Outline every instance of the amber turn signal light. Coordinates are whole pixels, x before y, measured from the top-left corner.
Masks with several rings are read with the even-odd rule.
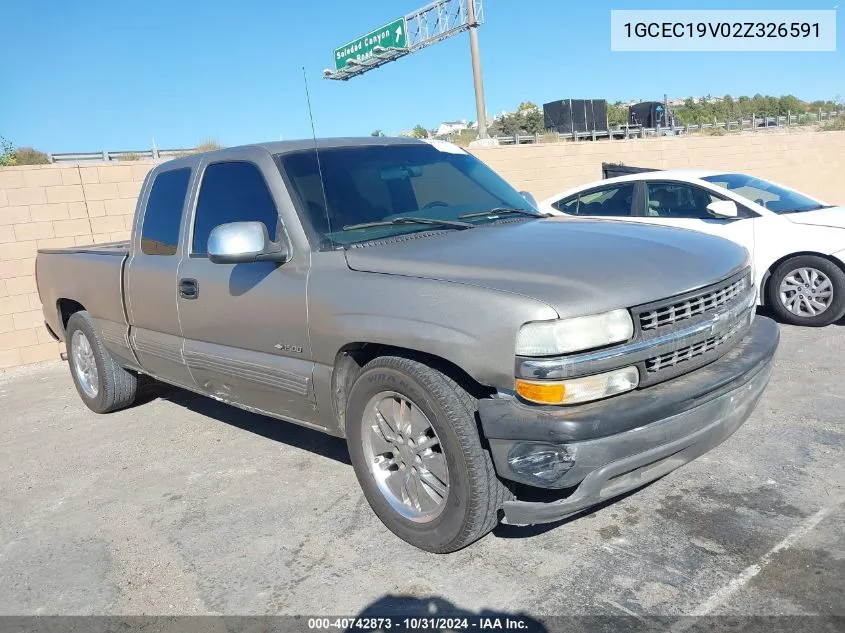
[[[532,402],[550,404],[559,404],[564,400],[565,390],[564,384],[560,383],[543,383],[517,379],[516,382],[516,392],[523,398]]]

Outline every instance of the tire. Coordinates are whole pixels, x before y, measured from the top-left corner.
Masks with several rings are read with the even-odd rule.
[[[88,408],[97,413],[108,413],[131,405],[135,401],[138,385],[138,379],[136,375],[127,371],[117,364],[103,344],[87,311],[73,313],[68,321],[66,329],[66,341],[69,367],[77,390],[81,398]],[[96,373],[83,369],[91,366],[91,362],[96,368]],[[90,347],[90,354],[85,353],[85,341]]]
[[[780,320],[788,324],[816,327],[825,326],[840,320],[845,314],[845,272],[832,262],[819,256],[801,255],[789,259],[779,265],[773,272],[767,285],[767,302]],[[796,309],[798,313],[792,311],[788,305],[797,292],[810,292],[808,296],[818,301],[828,300],[826,308],[814,314],[806,307],[810,304],[799,297]],[[808,271],[815,276],[808,279],[810,283],[803,288],[787,281],[784,286],[784,280],[803,280],[801,271]],[[829,290],[832,294],[828,297],[821,296],[824,291],[814,287],[814,278],[817,284],[826,280],[829,284]],[[799,290],[782,292],[783,288],[799,288]]]
[[[446,553],[458,550],[481,538],[497,525],[503,502],[513,496],[496,476],[490,455],[482,446],[475,419],[476,400],[452,379],[426,364],[403,357],[386,356],[374,359],[363,368],[351,389],[346,410],[347,441],[351,459],[357,478],[372,509],[387,528],[402,539],[420,549],[435,553]],[[415,511],[405,506],[397,512],[395,496],[392,505],[374,475],[379,467],[369,455],[365,437],[370,433],[376,433],[373,424],[374,417],[369,417],[371,403],[382,398],[382,394],[394,394],[398,400],[408,399],[415,419],[420,420],[419,411],[426,417],[440,445],[428,450],[431,457],[446,462],[448,487],[441,499],[439,514],[431,518],[409,518],[406,513]],[[416,483],[417,498],[423,497],[430,502],[434,495],[425,496],[425,487]]]

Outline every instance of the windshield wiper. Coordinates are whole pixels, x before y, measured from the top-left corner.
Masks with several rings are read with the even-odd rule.
[[[543,217],[540,213],[524,209],[502,207],[498,207],[482,212],[476,212],[460,215],[458,219],[465,219],[488,216],[495,216],[509,214],[517,214],[535,217]]]
[[[343,231],[395,225],[414,224],[431,225],[458,229],[460,230],[474,228],[471,223],[447,220],[443,220],[414,217],[399,217],[390,220],[378,221],[347,225],[343,226]]]
[[[835,205],[820,204],[820,205],[815,206],[807,208],[799,208],[789,209],[778,211],[780,213],[793,213],[808,212],[813,211],[830,208],[834,208]]]

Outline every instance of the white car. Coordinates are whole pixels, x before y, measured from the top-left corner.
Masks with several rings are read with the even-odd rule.
[[[802,325],[819,326],[830,324],[845,316],[845,208],[828,204],[786,187],[744,174],[697,170],[643,172],[604,180],[570,189],[538,203],[540,210],[551,215],[614,219],[686,228],[721,236],[744,245],[752,255],[759,303],[767,305],[785,322]]]

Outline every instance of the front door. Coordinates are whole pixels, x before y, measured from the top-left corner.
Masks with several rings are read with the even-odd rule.
[[[245,154],[245,159],[206,163],[200,183],[194,220],[185,241],[189,255],[181,261],[178,277],[183,289],[178,301],[184,339],[184,354],[197,388],[213,397],[296,420],[313,420],[315,407],[312,379],[313,366],[308,335],[306,302],[307,254],[294,252],[291,260],[283,264],[264,262],[233,264],[213,264],[207,257],[208,238],[212,229],[221,224],[239,221],[262,221],[273,239],[287,239],[278,211],[279,201],[275,200],[267,183],[276,167],[269,154]]]
[[[723,199],[706,189],[690,183],[675,181],[641,181],[640,185],[644,188],[643,195],[638,198],[642,205],[637,211],[637,221],[660,225],[691,229],[725,238],[744,246],[753,257],[755,248],[754,237],[754,218],[741,207],[739,217],[730,219],[713,217],[705,207],[712,202]]]

